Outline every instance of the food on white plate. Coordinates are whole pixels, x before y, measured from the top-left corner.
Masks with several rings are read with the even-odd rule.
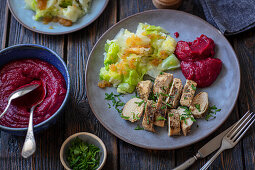
[[[201,92],[197,94],[194,98],[190,107],[190,109],[192,113],[195,118],[203,118],[205,115],[209,105],[208,97],[208,93],[206,92]]]
[[[182,84],[181,80],[177,78],[174,78],[170,89],[169,94],[166,100],[166,103],[168,103],[169,108],[176,108],[178,106],[179,102],[182,92],[183,85]]]
[[[197,83],[194,81],[190,80],[186,80],[186,83],[183,89],[182,95],[181,98],[180,103],[182,106],[186,106],[189,107],[191,105],[193,98],[195,94]]]
[[[25,0],[27,8],[32,10],[36,13],[33,17],[33,19],[37,21],[41,20],[45,23],[48,23],[52,21],[54,22],[58,22],[63,25],[66,26],[70,26],[80,18],[86,14],[88,13],[89,8],[91,1],[92,0]]]
[[[122,115],[121,117],[126,120],[129,120],[130,122],[134,122],[141,119],[139,118],[142,116],[144,108],[144,101],[141,99],[137,98],[133,98],[127,102],[123,108]]]
[[[185,136],[189,135],[187,134],[190,133],[191,129],[192,124],[193,126],[194,118],[192,114],[188,108],[186,108],[178,107],[177,110],[179,112],[181,123],[181,128],[184,136]]]
[[[156,103],[154,101],[150,100],[149,99],[145,105],[145,111],[142,123],[143,128],[148,131],[155,132],[154,125],[154,117],[156,110]]]
[[[149,80],[144,80],[146,81],[142,81],[138,82],[138,83],[136,87],[137,92],[139,96],[142,100],[147,101],[151,92],[151,87],[152,89],[153,83]]]
[[[180,63],[174,54],[176,43],[175,39],[170,36],[166,30],[161,27],[147,24],[140,23],[137,28],[136,33],[131,32],[126,29],[121,29],[118,33],[113,40],[107,40],[105,45],[104,62],[104,67],[101,68],[99,76],[101,81],[106,81],[112,84],[112,86],[116,87],[118,93],[132,93],[135,89],[138,82],[142,81],[145,74],[147,74],[155,78],[160,72],[167,70],[174,69],[180,67]],[[99,82],[98,87],[104,87]]]
[[[154,125],[162,127],[164,127],[165,117],[167,109],[167,107],[165,103],[165,100],[169,90],[170,83],[171,83],[173,79],[173,75],[169,73],[160,73],[156,78],[154,82],[153,91],[153,93],[158,97],[156,107],[157,110],[155,114],[155,120]]]
[[[175,109],[170,109],[170,111],[168,113],[168,136],[180,135],[181,134],[180,131],[181,133],[181,128],[180,124],[181,124],[180,120],[180,116],[177,110]]]

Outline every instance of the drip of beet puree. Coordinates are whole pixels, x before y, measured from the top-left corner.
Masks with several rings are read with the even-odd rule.
[[[177,32],[175,32],[174,35],[177,39],[179,37],[179,33]]]

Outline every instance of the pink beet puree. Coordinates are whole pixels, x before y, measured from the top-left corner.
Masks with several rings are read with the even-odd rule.
[[[192,42],[179,41],[177,44],[176,48],[175,53],[179,60],[184,61],[195,61],[209,57],[213,57],[214,55],[214,51],[215,45],[213,40],[202,34],[202,35]]]
[[[218,76],[220,72],[222,67],[222,63],[220,59],[214,58],[207,58],[205,59],[193,62],[191,61],[182,61],[181,64],[181,68],[183,75],[187,78],[185,79],[194,80],[198,85],[198,87],[207,87],[211,85],[216,79]]]
[[[26,85],[36,83],[41,85],[32,92],[20,98],[13,101],[8,111],[0,120],[0,124],[5,126],[10,127],[18,128],[27,127],[29,118],[30,110],[32,106],[41,95],[44,95],[44,91],[46,90],[46,95],[42,103],[35,109],[33,123],[35,125],[49,118],[52,114],[56,112],[61,105],[65,97],[66,93],[66,86],[64,78],[60,72],[52,65],[48,63],[41,60],[35,59],[25,59],[12,62],[5,65],[0,69],[0,112],[3,111],[7,104],[8,98],[11,93],[21,87]]]

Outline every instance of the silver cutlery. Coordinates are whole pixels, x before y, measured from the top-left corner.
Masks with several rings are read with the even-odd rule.
[[[33,85],[28,85],[17,90],[10,94],[10,96],[8,98],[8,103],[6,107],[2,113],[1,112],[0,118],[6,113],[10,105],[12,100],[16,99],[29,93],[34,90],[40,86],[39,84],[31,84]]]
[[[30,112],[29,122],[26,136],[25,141],[23,146],[22,151],[21,153],[22,157],[27,158],[33,154],[35,152],[36,148],[36,144],[34,136],[33,127],[33,114],[34,110],[38,105],[42,103],[46,95],[46,88],[45,90],[44,88],[43,93],[37,101],[33,104],[31,109]]]
[[[200,170],[205,170],[209,168],[209,167],[217,157],[217,156],[225,150],[228,149],[233,148],[240,140],[244,135],[246,132],[255,121],[255,114],[252,112],[248,111],[231,129],[227,134],[223,137],[221,146],[220,148],[215,154]]]
[[[172,170],[183,170],[191,166],[195,161],[199,159],[204,158],[213,152],[221,146],[221,141],[222,139],[225,135],[234,125],[233,125],[227,129],[212,139],[206,144],[198,150],[197,154],[192,157],[177,167]]]

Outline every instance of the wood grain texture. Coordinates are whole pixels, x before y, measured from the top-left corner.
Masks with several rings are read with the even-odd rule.
[[[5,48],[6,44],[7,36],[7,32],[9,24],[8,23],[9,13],[8,6],[5,0],[1,1],[0,2],[0,8],[1,6],[0,15],[0,22],[1,20],[0,29],[0,39],[1,37],[0,45],[1,49]]]
[[[85,69],[88,57],[91,50],[94,45],[100,36],[111,26],[116,23],[117,19],[117,1],[109,1],[107,8],[97,20],[87,27],[75,33],[68,35],[67,56],[67,65],[70,73],[71,79],[71,88],[70,95],[71,97],[69,105],[67,109],[67,113],[65,116],[66,127],[65,132],[65,138],[77,132],[85,131],[90,132],[98,136],[102,139],[106,146],[108,152],[106,164],[104,169],[118,169],[118,159],[117,138],[109,133],[99,122],[96,118],[92,112],[90,108],[86,97],[85,84]]]

